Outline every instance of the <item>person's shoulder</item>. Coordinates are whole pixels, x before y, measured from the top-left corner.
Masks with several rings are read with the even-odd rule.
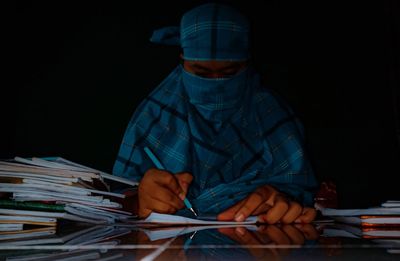
[[[265,110],[265,106],[287,106],[287,105],[283,98],[275,91],[268,86],[262,85],[257,88],[256,89],[254,95],[254,101],[257,105],[261,105]]]
[[[259,86],[254,93],[253,104],[255,104],[256,112],[261,121],[268,125],[272,122],[287,119],[291,119],[295,117],[294,112],[290,105],[282,95],[273,89],[268,86]]]

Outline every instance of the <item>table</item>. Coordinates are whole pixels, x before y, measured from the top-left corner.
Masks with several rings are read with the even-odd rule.
[[[212,226],[208,227],[158,226],[136,226],[121,224],[110,226],[92,226],[72,224],[64,225],[57,228],[57,234],[52,236],[11,240],[0,240],[0,260],[101,260],[246,260],[327,260],[400,260],[400,239],[370,239],[344,234],[340,236],[324,233],[331,224],[313,223],[313,224],[242,226]]]

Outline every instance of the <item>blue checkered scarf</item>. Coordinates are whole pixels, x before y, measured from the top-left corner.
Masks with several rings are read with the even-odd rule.
[[[193,101],[200,103],[211,103],[204,93],[197,94],[191,89],[190,84],[184,84],[187,74],[179,65],[137,108],[126,130],[113,170],[113,174],[141,182],[142,175],[149,169],[155,167],[144,151],[145,146],[149,147],[156,155],[170,173],[190,172],[194,178],[188,192],[188,198],[199,213],[219,213],[236,203],[262,185],[269,184],[298,201],[308,205],[312,204],[313,190],[317,185],[304,149],[302,127],[290,108],[276,95],[269,90],[261,86],[259,76],[251,67],[240,73],[238,77],[245,75],[245,85],[232,90],[234,96],[228,91],[219,93],[218,106],[208,110]],[[185,210],[181,210],[179,214],[185,214]],[[224,104],[224,97],[229,105]]]
[[[249,23],[243,15],[233,8],[227,5],[212,3],[207,3],[199,6],[185,13],[182,18],[179,27],[171,26],[155,30],[150,40],[155,43],[160,43],[168,45],[176,45],[181,47],[183,51],[183,58],[186,60],[206,61],[211,60],[218,60],[241,61],[246,60],[250,58],[249,45],[250,47],[249,36]]]

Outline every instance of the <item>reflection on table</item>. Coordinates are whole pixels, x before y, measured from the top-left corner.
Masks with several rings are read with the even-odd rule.
[[[370,260],[395,260],[399,258],[400,244],[400,239],[392,238],[363,238],[344,229],[336,224],[324,223],[312,223],[314,224],[226,226],[174,226],[170,227],[162,226],[139,226],[118,224],[113,226],[89,226],[74,224],[69,224],[59,227],[56,234],[33,236],[28,234],[12,236],[4,232],[0,233],[0,260],[142,260],[246,260],[287,259],[324,259],[328,258],[339,259],[347,258],[352,259],[359,258]]]

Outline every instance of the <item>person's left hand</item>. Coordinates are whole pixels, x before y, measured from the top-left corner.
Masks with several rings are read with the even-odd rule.
[[[296,223],[310,223],[316,217],[316,210],[312,208],[302,207],[298,202],[290,201],[281,193],[269,185],[266,185],[259,188],[247,197],[228,209],[218,215],[217,220],[226,221],[234,220],[238,222],[244,221],[248,217],[252,215],[257,215],[260,222],[271,224],[279,222],[287,224],[295,222]]]
[[[286,248],[278,247],[276,248],[272,246],[284,245],[296,245],[300,246],[304,244],[306,240],[314,240],[318,239],[319,235],[316,229],[310,224],[295,224],[293,225],[263,225],[258,227],[257,231],[251,231],[243,227],[236,227],[219,228],[218,231],[240,244],[243,248],[248,249],[251,255],[255,257],[256,260],[267,260],[271,259],[275,260],[282,256],[289,254],[290,247]],[[261,247],[263,246],[270,246],[272,247]],[[259,247],[253,247],[255,246],[261,246]]]

